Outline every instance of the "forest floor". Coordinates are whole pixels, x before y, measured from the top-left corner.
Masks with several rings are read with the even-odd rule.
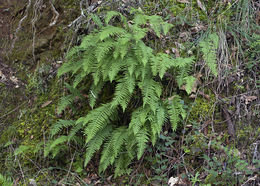
[[[115,1],[111,6],[109,1],[60,0],[54,1],[29,0],[9,0],[0,2],[0,185],[6,182],[10,185],[26,185],[35,182],[39,185],[166,185],[169,180],[175,185],[259,185],[260,181],[260,78],[260,38],[259,34],[260,6],[259,2],[251,0],[195,1],[178,0],[166,1],[145,1],[141,4],[136,1]],[[187,118],[182,120],[176,131],[172,131],[170,123],[167,121],[162,129],[155,146],[149,142],[143,156],[139,160],[135,159],[130,165],[132,171],[127,174],[117,178],[113,177],[113,166],[102,174],[98,173],[99,160],[102,153],[100,148],[87,166],[83,166],[86,146],[83,131],[79,132],[77,137],[81,140],[79,144],[68,141],[55,145],[50,154],[46,157],[46,149],[48,142],[53,142],[50,131],[54,123],[60,120],[75,119],[85,113],[90,107],[85,105],[88,101],[80,101],[77,97],[73,102],[75,107],[65,107],[65,112],[57,113],[57,106],[64,95],[69,95],[64,82],[71,83],[71,76],[57,77],[57,71],[65,59],[68,50],[80,43],[83,37],[95,28],[95,24],[82,16],[82,6],[85,12],[92,11],[103,19],[102,11],[115,10],[129,16],[128,6],[141,9],[148,15],[159,15],[174,25],[172,33],[169,37],[158,38],[151,32],[144,40],[153,49],[175,57],[188,57],[194,54],[196,62],[189,73],[196,78],[196,84],[190,95],[185,92],[185,86],[177,87],[173,75],[169,74],[161,83],[165,83],[163,100],[171,100],[169,92],[174,91],[181,95],[187,111]],[[199,41],[204,39],[210,31],[216,33],[220,39],[216,66],[219,76],[215,78],[205,65],[199,45]],[[111,98],[111,94],[114,84],[110,84],[102,90],[108,92],[101,95],[100,101],[105,102]],[[71,128],[67,128],[59,132],[58,136],[65,136],[69,134]],[[129,115],[119,116],[125,119],[122,123],[128,123]],[[82,87],[90,87],[87,81]],[[140,104],[140,99],[132,105]],[[84,99],[90,96],[83,93]],[[142,98],[140,94],[134,97]],[[89,8],[84,9],[83,5]]]

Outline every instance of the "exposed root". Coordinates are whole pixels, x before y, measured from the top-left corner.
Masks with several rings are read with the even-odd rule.
[[[53,13],[54,11],[55,16],[53,20],[49,25],[50,27],[55,25],[56,24],[59,17],[59,13],[58,12],[55,8],[51,0],[49,0],[49,2],[51,6]]]
[[[11,52],[14,47],[16,41],[18,37],[17,35],[20,30],[21,30],[21,26],[23,22],[28,16],[28,12],[31,5],[31,0],[28,0],[28,2],[25,12],[25,16],[20,20],[17,28],[15,32],[13,41],[11,46],[11,50],[10,50]]]
[[[33,18],[31,22],[32,24],[33,40],[33,45],[32,43],[33,47],[32,50],[33,60],[36,61],[35,54],[35,44],[36,32],[36,28],[35,24],[39,18],[41,14],[40,11],[41,5],[42,7],[43,1],[41,0],[36,0],[34,4],[33,11]]]

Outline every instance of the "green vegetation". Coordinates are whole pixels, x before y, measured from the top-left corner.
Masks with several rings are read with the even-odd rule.
[[[84,130],[87,146],[85,158],[85,165],[90,161],[92,157],[101,147],[104,144],[99,168],[100,172],[105,170],[109,165],[115,164],[115,176],[119,175],[127,171],[127,167],[136,156],[139,160],[144,152],[149,141],[154,145],[164,123],[170,121],[173,129],[175,132],[181,117],[185,119],[185,112],[180,97],[175,94],[168,98],[161,97],[163,89],[162,80],[166,71],[172,68],[177,72],[176,80],[181,87],[186,82],[186,89],[189,93],[193,83],[186,80],[192,79],[189,75],[189,69],[193,62],[193,58],[179,58],[175,59],[166,54],[160,53],[154,54],[153,49],[147,46],[142,40],[147,34],[149,30],[146,26],[148,22],[152,30],[158,38],[162,34],[167,34],[172,25],[165,22],[158,16],[147,16],[137,12],[136,13],[131,24],[127,23],[126,17],[119,13],[111,11],[107,13],[104,26],[97,16],[93,17],[100,27],[100,31],[95,31],[82,39],[82,43],[78,47],[74,47],[67,55],[67,62],[59,69],[58,74],[60,76],[71,71],[74,77],[72,86],[66,85],[72,94],[63,98],[58,108],[59,112],[63,111],[68,104],[72,103],[75,98],[83,98],[77,87],[83,92],[89,91],[81,88],[80,83],[90,74],[92,83],[88,96],[90,105],[92,109],[87,115],[81,117],[75,121],[60,120],[51,130],[52,135],[57,134],[62,128],[73,126],[68,137],[61,136],[50,145],[51,149],[57,145],[73,138],[77,131]],[[99,103],[97,106],[96,102],[104,84],[110,84],[111,88],[115,85],[115,91],[112,100],[106,103]],[[122,22],[122,27],[117,27],[110,24],[111,19],[118,16]],[[122,116],[131,118],[128,123],[124,122]],[[156,78],[158,74],[160,79]]]
[[[42,185],[166,185],[168,181],[184,185],[259,185],[260,110],[259,105],[260,70],[259,65],[259,15],[256,10],[257,3],[248,0],[234,1],[171,0],[127,1],[88,1],[72,0],[48,1],[32,0],[32,4],[29,8],[21,7],[24,1],[9,7],[17,13],[13,18],[14,31],[23,17],[28,14],[16,36],[8,35],[11,39],[2,39],[6,51],[10,49],[10,54],[0,53],[0,185],[27,185],[32,182]],[[55,9],[59,14],[57,21],[52,27],[49,23],[55,20]],[[36,32],[31,31],[32,26],[36,26]],[[11,43],[13,37],[17,37],[15,42]]]

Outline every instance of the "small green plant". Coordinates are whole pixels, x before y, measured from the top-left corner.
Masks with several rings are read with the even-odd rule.
[[[218,184],[223,185],[227,184],[234,185],[241,183],[245,180],[245,176],[253,172],[247,169],[248,163],[240,158],[237,153],[237,149],[229,149],[226,147],[224,147],[225,156],[209,158],[208,156],[204,155],[204,159],[206,160],[208,164],[208,168],[204,168],[208,175],[205,180],[206,183]]]
[[[115,165],[115,176],[130,172],[128,166],[134,158],[140,159],[144,152],[149,141],[154,145],[165,123],[171,123],[172,130],[175,131],[179,123],[186,115],[180,95],[175,93],[167,97],[162,95],[163,89],[163,81],[166,71],[171,69],[174,73],[175,81],[178,87],[185,85],[186,92],[190,94],[195,78],[190,75],[190,68],[194,62],[193,57],[185,58],[173,58],[169,55],[164,53],[157,53],[145,43],[146,38],[150,35],[161,37],[169,32],[172,25],[163,21],[161,17],[155,15],[151,16],[144,15],[142,12],[135,11],[133,20],[129,21],[122,14],[112,11],[107,13],[104,23],[95,15],[91,16],[93,21],[98,25],[98,29],[83,38],[81,44],[70,50],[67,56],[67,62],[61,66],[58,72],[58,77],[69,73],[73,76],[72,85],[66,85],[71,94],[62,98],[58,109],[58,113],[62,111],[76,99],[84,99],[83,93],[85,90],[84,81],[90,78],[91,85],[88,96],[88,101],[92,110],[85,115],[75,120],[61,120],[53,126],[51,132],[52,136],[56,135],[64,128],[71,128],[69,135],[59,137],[45,149],[45,157],[58,145],[67,141],[72,141],[76,138],[79,131],[83,131],[86,143],[85,166],[87,165],[95,153],[102,149],[99,170],[101,172],[105,171],[109,165]],[[105,85],[109,85],[114,91],[112,99],[102,103],[100,96]]]
[[[202,181],[199,179],[200,174],[198,173],[200,172],[196,172],[195,176],[191,176],[190,181],[191,179],[192,186],[195,186],[197,182],[198,183]]]
[[[3,186],[12,186],[13,184],[11,178],[7,178],[7,177],[1,174],[0,175],[0,185]]]

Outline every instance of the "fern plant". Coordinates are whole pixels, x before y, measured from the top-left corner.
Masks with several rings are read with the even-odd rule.
[[[169,55],[164,53],[157,53],[145,43],[145,37],[150,34],[160,37],[168,33],[172,25],[163,21],[161,17],[155,15],[151,16],[144,15],[140,12],[135,12],[133,20],[129,21],[123,15],[118,12],[111,11],[107,13],[104,23],[96,16],[92,15],[92,20],[96,22],[99,28],[83,38],[81,44],[70,50],[67,56],[67,62],[61,66],[58,72],[58,76],[70,73],[73,79],[72,85],[66,85],[72,94],[62,98],[58,111],[60,112],[65,109],[67,105],[71,104],[76,97],[81,97],[79,89],[83,87],[82,81],[91,76],[92,84],[88,92],[88,102],[92,110],[83,116],[74,121],[61,120],[53,126],[51,132],[54,137],[57,134],[64,128],[70,127],[72,132],[67,136],[62,136],[53,141],[46,149],[45,157],[57,145],[73,139],[79,130],[84,133],[86,145],[85,162],[85,167],[96,152],[102,149],[99,170],[101,172],[105,170],[111,165],[115,165],[115,176],[131,171],[128,166],[134,158],[140,159],[144,153],[148,143],[150,142],[154,145],[163,125],[170,122],[175,131],[181,118],[185,118],[185,112],[180,96],[176,94],[168,98],[162,97],[163,87],[161,80],[164,78],[166,71],[172,68],[177,72],[176,77],[176,81],[179,87],[186,85],[186,92],[190,92],[192,85],[190,79],[194,78],[189,75],[190,68],[194,61],[193,58],[173,58]],[[109,84],[115,87],[113,97],[110,101],[103,103],[96,103],[105,84]],[[115,19],[121,19],[120,23],[115,24]],[[126,114],[128,119],[125,119],[121,116]]]
[[[200,44],[199,44],[203,53],[203,57],[207,65],[215,77],[216,76],[218,75],[217,62],[217,58],[216,51],[218,48],[219,42],[219,38],[217,34],[216,33],[212,33],[206,38],[202,41],[201,40]]]

